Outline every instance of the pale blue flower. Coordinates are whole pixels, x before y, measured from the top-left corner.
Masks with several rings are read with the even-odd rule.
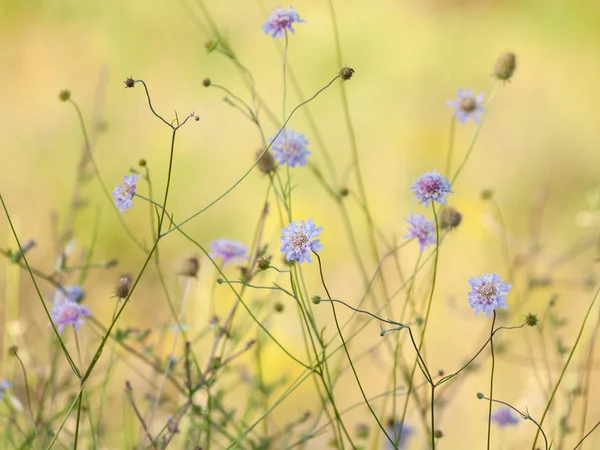
[[[2,401],[4,397],[4,393],[11,387],[11,384],[7,379],[3,378],[1,379],[0,380],[0,401]]]
[[[68,298],[63,299],[54,303],[51,312],[51,318],[60,332],[62,333],[67,325],[73,325],[76,332],[79,331],[79,326],[85,323],[81,317],[92,316],[92,314],[89,310],[88,306],[80,304]]]
[[[134,197],[136,190],[136,184],[139,179],[143,175],[139,174],[132,174],[123,176],[123,183],[117,185],[114,189],[112,193],[115,202],[115,206],[120,209],[121,214],[122,213],[133,206],[132,198]]]
[[[210,242],[210,257],[218,257],[222,258],[225,265],[238,259],[243,259],[247,257],[248,248],[239,241],[230,240],[222,238],[220,238]]]
[[[437,170],[433,170],[425,173],[418,178],[412,183],[411,188],[419,202],[428,206],[433,200],[443,204],[447,203],[445,197],[452,193],[448,179],[443,175],[437,172]]]
[[[481,312],[485,312],[487,316],[491,315],[493,310],[497,308],[502,308],[507,309],[506,298],[512,286],[501,279],[499,275],[495,273],[487,273],[477,277],[471,277],[469,280],[472,290],[468,293],[470,306],[475,309],[475,315]]]
[[[295,167],[296,165],[305,166],[307,161],[306,158],[311,152],[307,150],[308,142],[304,133],[297,132],[286,127],[275,139],[271,138],[272,144],[271,149],[275,157],[281,165],[288,163],[290,167]]]
[[[324,248],[317,238],[323,230],[322,226],[317,228],[310,217],[305,223],[302,219],[300,223],[295,220],[282,229],[282,235],[280,238],[281,244],[281,252],[286,254],[286,260],[290,261],[294,260],[301,263],[307,260],[310,264],[312,261],[310,251],[318,252]]]
[[[407,448],[409,441],[414,433],[414,428],[405,422],[401,424],[399,420],[390,421],[385,429],[394,442],[393,446],[385,436],[386,448],[392,450],[402,450]]]
[[[403,237],[411,239],[415,237],[418,241],[421,252],[422,251],[431,245],[436,243],[436,234],[433,220],[427,220],[424,215],[419,213],[415,214],[411,213],[410,219],[404,219],[409,223],[408,234]]]
[[[457,93],[458,99],[447,101],[447,105],[455,109],[455,115],[459,122],[464,123],[471,117],[476,123],[480,123],[482,114],[486,111],[483,105],[483,100],[484,94],[481,92],[475,96],[470,89],[464,90],[459,88]]]
[[[294,34],[293,24],[296,23],[307,22],[299,16],[298,12],[294,10],[293,5],[288,8],[278,8],[273,11],[265,23],[262,27],[266,34],[272,34],[273,38],[277,36],[284,37],[287,29]]]
[[[519,423],[519,417],[514,413],[512,409],[506,406],[501,406],[496,409],[492,414],[491,419],[495,422],[502,427],[510,425],[515,425]]]

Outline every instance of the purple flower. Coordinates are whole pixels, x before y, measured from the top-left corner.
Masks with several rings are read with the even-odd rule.
[[[280,238],[281,244],[281,252],[286,254],[286,260],[289,261],[295,260],[301,263],[307,260],[310,264],[312,261],[310,253],[312,251],[317,252],[325,247],[321,244],[318,239],[313,239],[319,236],[323,228],[321,227],[316,227],[311,218],[306,221],[301,220],[300,224],[295,220],[282,229],[282,235]]]
[[[452,193],[448,179],[443,175],[437,172],[437,170],[433,170],[425,173],[418,178],[412,183],[411,188],[415,194],[415,198],[419,200],[420,204],[425,204],[427,207],[433,200],[443,204],[447,203],[445,197]]]
[[[285,128],[275,139],[271,138],[272,145],[271,148],[275,157],[279,160],[279,164],[283,164],[288,163],[291,168],[297,165],[306,166],[306,158],[311,152],[307,150],[308,142],[304,133],[300,133],[287,128]]]
[[[222,238],[220,238],[210,242],[210,257],[221,257],[225,266],[236,259],[243,259],[247,257],[247,247],[239,241],[230,240]]]
[[[487,273],[478,277],[471,277],[469,280],[472,290],[468,293],[470,306],[475,309],[475,315],[485,311],[488,318],[495,308],[501,307],[505,309],[509,306],[506,305],[506,298],[512,286],[501,280],[500,276],[495,273]]]
[[[465,90],[461,89],[458,89],[457,94],[458,98],[455,100],[451,100],[447,101],[447,105],[455,109],[455,113],[457,118],[461,123],[465,123],[471,116],[476,123],[480,123],[481,115],[485,112],[485,108],[483,106],[483,91],[476,95],[475,97],[470,89]]]
[[[408,233],[404,238],[417,238],[420,246],[420,252],[431,245],[436,243],[436,235],[433,220],[427,220],[424,215],[419,213],[415,214],[411,213],[410,219],[405,219],[409,224]]]
[[[7,380],[5,378],[1,378],[3,379],[0,379],[0,401],[2,401],[3,400],[5,391],[6,391],[11,387],[11,383]]]
[[[495,422],[502,427],[509,425],[515,425],[519,423],[519,417],[515,414],[511,408],[504,406],[497,408],[492,414],[491,419]]]
[[[84,323],[82,317],[93,315],[89,310],[87,305],[78,304],[77,302],[65,297],[64,299],[54,303],[51,313],[51,317],[61,334],[64,330],[65,326],[72,324],[76,332],[79,331],[79,326]]]
[[[118,184],[114,189],[112,193],[115,201],[115,206],[120,209],[121,214],[122,213],[133,206],[132,198],[134,197],[136,190],[136,183],[142,175],[140,174],[131,174],[123,176],[123,184]]]
[[[391,449],[397,449],[401,450],[407,448],[408,443],[410,439],[414,433],[414,428],[406,423],[402,423],[398,420],[392,421],[391,419],[386,428],[387,433],[394,441],[394,445],[391,444],[387,438],[385,438],[386,444],[386,448]]]
[[[298,23],[305,22],[294,9],[292,5],[290,8],[278,8],[272,11],[270,16],[262,27],[266,34],[272,34],[273,38],[277,36],[284,37],[287,29],[294,34],[293,23]]]

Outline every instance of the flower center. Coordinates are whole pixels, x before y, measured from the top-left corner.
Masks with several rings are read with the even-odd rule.
[[[467,112],[471,112],[475,110],[477,105],[475,99],[472,97],[465,97],[461,99],[460,103],[460,107],[463,111]]]
[[[302,249],[308,243],[309,239],[307,235],[304,232],[301,231],[294,233],[290,239],[293,246],[298,249]]]
[[[489,300],[494,297],[497,293],[497,289],[493,283],[484,283],[486,282],[482,283],[478,290],[479,295],[487,300]]]

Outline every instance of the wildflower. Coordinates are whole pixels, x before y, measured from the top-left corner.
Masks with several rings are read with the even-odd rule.
[[[211,251],[210,253],[211,257],[219,257],[223,258],[224,266],[236,259],[242,259],[247,257],[247,247],[239,241],[229,240],[222,238],[220,238],[215,240],[211,241],[210,246]]]
[[[351,79],[355,71],[354,69],[347,66],[345,66],[340,69],[339,74],[343,81],[347,81],[347,80]]]
[[[499,426],[503,427],[509,425],[515,425],[519,423],[519,418],[514,413],[512,409],[506,406],[503,406],[498,408],[493,412],[491,417],[492,421],[496,422]]]
[[[420,251],[424,251],[423,250],[436,242],[435,227],[432,220],[427,220],[424,215],[419,213],[415,214],[411,213],[410,219],[404,219],[409,223],[408,234],[403,237],[411,239],[416,237],[419,243]]]
[[[445,197],[452,193],[448,179],[443,175],[437,172],[437,170],[433,170],[425,173],[412,183],[411,188],[419,202],[428,206],[430,202],[435,201],[443,204],[447,203]]]
[[[394,442],[394,446],[386,438],[387,448],[392,449],[397,449],[401,450],[407,448],[408,442],[414,433],[414,428],[406,423],[402,423],[398,420],[389,419],[386,429],[387,432]]]
[[[5,378],[1,378],[3,379],[0,379],[0,401],[2,401],[3,400],[5,391],[6,391],[11,387],[11,383],[7,380]]]
[[[273,151],[275,158],[279,159],[280,164],[288,163],[291,168],[297,165],[306,166],[306,158],[311,152],[306,148],[309,143],[306,138],[304,133],[300,133],[287,128],[286,128],[275,138],[271,138],[272,145],[271,148]]]
[[[124,82],[126,88],[133,88],[135,84],[135,80],[131,77],[128,77]]]
[[[120,209],[121,214],[122,213],[133,206],[133,202],[132,199],[136,192],[136,185],[137,181],[141,178],[142,174],[132,174],[123,176],[123,184],[118,184],[114,189],[112,193],[115,201],[115,206]]]
[[[536,326],[539,321],[539,320],[536,314],[528,313],[525,317],[525,322],[527,326]]]
[[[457,94],[458,98],[455,100],[451,100],[447,101],[447,105],[455,109],[455,113],[457,118],[461,123],[465,123],[471,116],[475,122],[479,124],[481,117],[485,110],[483,106],[483,91],[476,95],[475,97],[470,89],[465,90],[461,89],[458,89]]]
[[[292,5],[289,9],[283,8],[278,8],[273,11],[265,23],[262,27],[266,34],[272,34],[273,38],[277,36],[284,37],[287,30],[293,32],[294,34],[293,23],[307,22],[299,16],[298,12],[294,10]]]
[[[124,299],[128,297],[130,290],[132,280],[131,276],[124,274],[119,277],[119,281],[117,286],[114,291],[115,296],[120,299]]]
[[[487,273],[478,277],[471,277],[469,280],[472,290],[468,293],[470,306],[475,309],[475,315],[484,312],[489,317],[494,309],[500,307],[507,309],[506,298],[512,286],[501,280],[500,276],[495,273]]]
[[[301,263],[307,260],[310,264],[312,261],[310,251],[318,252],[324,248],[322,244],[320,244],[319,239],[315,239],[323,230],[322,226],[317,228],[310,217],[307,221],[301,220],[300,224],[295,220],[282,229],[282,235],[280,238],[281,244],[281,252],[286,254],[286,260],[289,261],[295,260]]]
[[[72,324],[76,332],[79,331],[79,326],[84,323],[82,317],[87,316],[91,316],[92,314],[89,310],[87,305],[82,305],[68,298],[64,298],[63,300],[54,303],[51,313],[51,317],[61,334],[64,330],[65,326]]]
[[[446,229],[452,229],[458,227],[462,221],[462,214],[452,207],[448,206],[443,209],[440,214],[439,220],[441,228]]]
[[[501,55],[498,59],[495,65],[493,75],[500,80],[505,81],[509,81],[513,74],[516,68],[516,55],[511,52],[506,52]]]

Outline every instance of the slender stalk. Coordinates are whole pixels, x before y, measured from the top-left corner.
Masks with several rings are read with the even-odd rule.
[[[497,315],[494,309],[490,334],[489,345],[490,343],[491,363],[490,386],[490,392],[489,396],[490,398],[488,412],[487,437],[487,449],[490,450],[491,440],[491,432],[492,410],[493,387],[494,383],[495,358],[493,341],[494,329],[496,319]]]

